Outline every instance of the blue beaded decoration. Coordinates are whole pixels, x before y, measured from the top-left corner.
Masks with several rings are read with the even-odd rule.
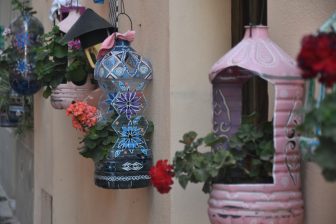
[[[105,122],[115,113],[119,114],[111,125],[118,137],[116,143],[110,150],[108,156],[105,160],[96,163],[95,176],[95,181],[96,185],[104,188],[115,189],[147,187],[150,183],[150,177],[148,173],[152,163],[152,152],[149,148],[144,136],[148,127],[148,122],[143,115],[146,105],[146,100],[143,92],[147,84],[151,81],[153,70],[150,62],[141,56],[131,47],[129,42],[124,40],[116,40],[115,46],[101,59],[96,63],[95,74],[95,78],[105,93],[105,98],[101,100],[99,105],[102,116],[99,122]]]

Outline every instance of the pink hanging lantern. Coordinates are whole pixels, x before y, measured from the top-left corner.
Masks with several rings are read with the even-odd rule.
[[[213,85],[213,101],[214,113],[213,122],[215,134],[228,138],[237,131],[241,123],[242,107],[242,88],[244,83],[253,76],[258,76],[275,86],[274,130],[274,145],[275,149],[273,171],[273,184],[214,184],[210,196],[208,213],[212,224],[232,224],[236,223],[243,224],[261,224],[303,224],[303,203],[300,179],[300,155],[298,137],[295,132],[295,126],[301,122],[295,111],[301,107],[304,93],[304,83],[293,59],[288,55],[268,37],[267,27],[263,26],[247,27],[243,40],[226,54],[212,67],[209,77]]]

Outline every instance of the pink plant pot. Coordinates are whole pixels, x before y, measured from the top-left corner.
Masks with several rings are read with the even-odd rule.
[[[212,224],[303,224],[303,202],[300,190],[293,186],[290,180],[284,179],[282,183],[278,186],[276,184],[234,185],[217,184],[213,185],[213,189],[210,195],[208,213],[210,220]]]
[[[50,99],[52,107],[56,109],[65,109],[74,101],[83,101],[95,88],[96,90],[96,85],[94,84],[88,79],[88,80],[84,85],[80,86],[75,85],[71,82],[69,82],[65,84],[61,84],[54,90],[52,92]]]
[[[273,175],[274,183],[270,184],[214,184],[213,189],[210,195],[208,213],[212,224],[303,224],[304,205],[301,190],[300,163],[300,154],[298,138],[295,132],[295,126],[301,122],[300,118],[295,112],[302,104],[302,97],[304,93],[304,87],[302,83],[296,83],[292,81],[277,81],[275,87],[275,100],[274,131],[274,146],[275,152],[274,156]]]
[[[208,213],[212,224],[303,224],[304,205],[301,190],[299,137],[295,128],[301,122],[301,118],[297,112],[302,106],[304,93],[304,84],[294,60],[268,37],[267,27],[258,26],[256,27],[248,27],[243,40],[227,53],[212,67],[209,77],[214,86],[214,130],[222,136],[229,138],[237,129],[240,125],[241,117],[241,89],[244,82],[250,76],[258,76],[272,84],[275,88],[273,125],[274,131],[274,153],[273,176],[274,184],[215,184],[210,195]],[[223,127],[220,131],[216,131],[217,126]]]

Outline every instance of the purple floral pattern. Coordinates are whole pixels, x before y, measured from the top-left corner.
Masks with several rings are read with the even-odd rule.
[[[127,118],[128,119],[137,114],[142,108],[142,103],[141,96],[139,96],[137,91],[127,91],[125,92],[119,92],[119,93],[115,99],[114,102],[114,106],[119,112],[119,114],[125,115]]]

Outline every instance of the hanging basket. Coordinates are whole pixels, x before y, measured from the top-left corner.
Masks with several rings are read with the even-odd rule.
[[[100,100],[99,108],[102,113],[102,119],[98,122],[104,122],[117,114],[117,118],[110,124],[118,137],[113,147],[109,149],[107,158],[95,163],[95,184],[100,187],[108,189],[119,189],[140,188],[150,186],[150,181],[149,170],[152,164],[152,151],[145,136],[149,123],[143,114],[147,102],[146,102],[143,91],[152,79],[152,67],[149,61],[141,56],[130,46],[130,42],[125,40],[117,39],[114,47],[100,60],[96,64],[95,73],[95,77],[106,96]]]
[[[1,96],[7,96],[9,100],[8,104],[4,105],[3,104],[0,108],[0,127],[17,127],[20,120],[23,116],[25,112],[25,109],[23,101],[23,97],[18,95],[12,90],[13,91],[1,92],[0,93],[0,94],[4,94]]]
[[[304,93],[304,83],[300,76],[294,60],[289,57],[282,49],[268,38],[267,27],[261,26],[256,27],[247,27],[244,39],[219,60],[213,67],[209,76],[213,85],[214,125],[215,134],[229,139],[238,129],[241,123],[242,107],[242,87],[246,80],[254,76],[264,79],[275,87],[273,123],[274,143],[273,183],[239,184],[214,184],[210,196],[208,213],[212,224],[250,224],[254,223],[303,224],[303,200],[301,191],[299,143],[295,128],[302,120],[294,113],[302,106]]]
[[[37,79],[37,76],[34,72],[35,63],[34,58],[35,54],[32,50],[32,47],[39,44],[39,37],[43,34],[44,30],[42,25],[40,21],[35,17],[29,14],[22,14],[14,20],[10,25],[11,35],[11,43],[14,50],[13,55],[16,59],[15,63],[10,65],[11,69],[9,78],[10,84],[13,90],[22,95],[31,95],[37,92],[41,87],[40,83]]]
[[[80,86],[76,85],[71,82],[67,82],[66,84],[61,84],[55,89],[52,92],[50,99],[51,104],[53,108],[62,110],[68,108],[69,105],[74,101],[83,101],[95,88],[96,90],[96,85],[92,83],[91,79],[89,78],[88,78],[85,84]]]

